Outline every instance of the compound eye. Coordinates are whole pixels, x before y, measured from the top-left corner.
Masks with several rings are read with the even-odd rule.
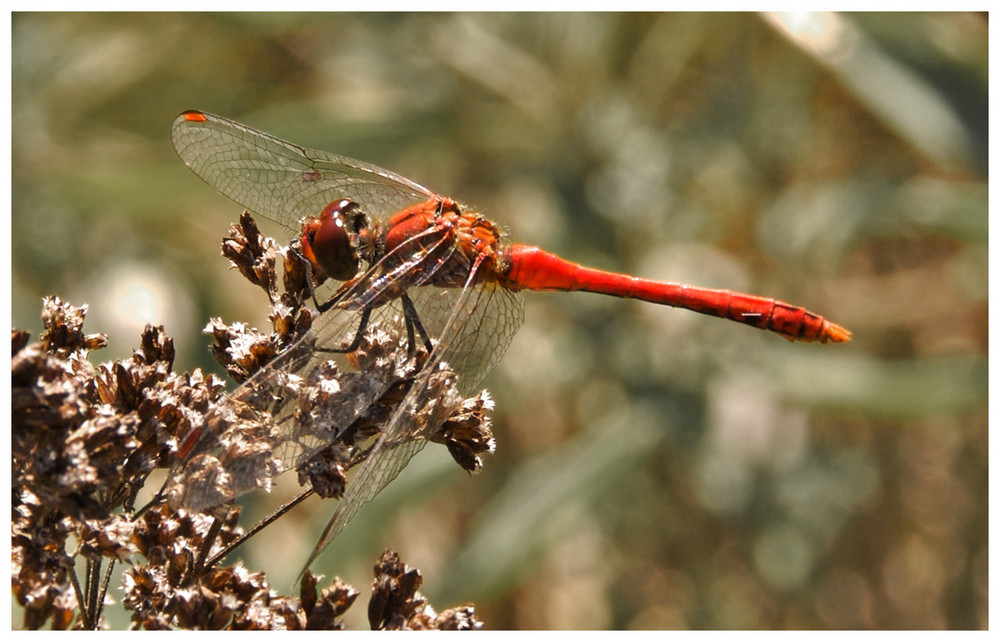
[[[359,206],[354,202],[347,199],[343,199],[329,203],[317,219],[310,221],[305,225],[301,241],[306,254],[326,275],[336,280],[345,281],[356,276],[360,263],[355,249],[352,245],[351,233],[357,231],[350,229],[359,212]]]

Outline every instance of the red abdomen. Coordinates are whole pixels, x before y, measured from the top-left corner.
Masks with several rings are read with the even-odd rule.
[[[776,300],[732,291],[702,288],[679,283],[663,282],[597,270],[573,263],[533,246],[515,245],[509,248],[506,258],[508,262],[501,281],[506,287],[513,289],[572,291],[584,291],[672,306],[735,321],[777,333],[793,341],[845,342],[850,340],[851,334],[848,330],[800,307]]]

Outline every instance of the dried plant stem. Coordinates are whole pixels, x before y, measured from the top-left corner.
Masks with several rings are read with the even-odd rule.
[[[306,499],[314,494],[313,488],[310,488],[303,491],[298,495],[264,518],[222,550],[208,560],[205,566],[210,567],[214,566],[224,558],[259,532],[285,514]]]

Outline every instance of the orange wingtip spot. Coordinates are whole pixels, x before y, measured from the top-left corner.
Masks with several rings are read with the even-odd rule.
[[[192,111],[187,111],[182,114],[187,121],[196,122],[203,122],[207,121],[207,117],[202,112],[191,110]]]

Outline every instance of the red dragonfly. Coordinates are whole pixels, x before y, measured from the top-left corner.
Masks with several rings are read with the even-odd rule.
[[[459,386],[464,393],[476,387],[501,358],[523,318],[521,290],[584,291],[678,307],[772,331],[792,341],[847,342],[852,335],[844,328],[802,308],[772,299],[730,291],[656,281],[584,267],[533,246],[505,243],[496,224],[456,202],[392,172],[367,163],[294,145],[230,120],[199,111],[181,113],[172,126],[172,141],[183,162],[198,176],[240,205],[290,229],[313,270],[343,283],[314,328],[319,346],[349,341],[348,351],[356,347],[364,325],[376,319],[387,322],[405,319],[412,344],[414,327],[432,355],[406,400],[419,405],[433,366],[445,361],[460,377]],[[394,478],[426,441],[398,411],[341,501],[310,563],[362,506]]]

